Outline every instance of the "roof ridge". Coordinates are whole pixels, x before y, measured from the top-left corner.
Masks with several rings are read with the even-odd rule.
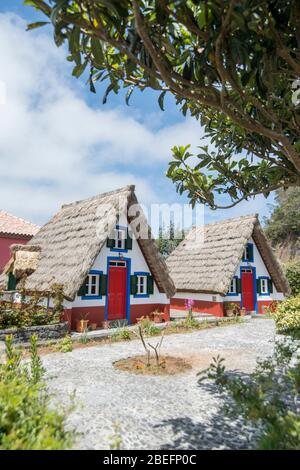
[[[251,218],[255,218],[258,219],[259,215],[258,213],[252,213],[254,214],[250,214],[237,217],[234,217],[218,221],[206,223],[205,222],[203,226],[206,227],[207,226],[220,225],[224,223],[227,223],[231,221],[235,221],[243,219]],[[203,227],[201,226],[203,225],[192,225],[192,227],[190,228],[195,229]]]
[[[98,194],[85,199],[75,201],[70,203],[64,204],[61,206],[61,210],[68,207],[75,206],[81,203],[95,200],[97,199],[101,199],[106,196],[128,191],[134,192],[135,190],[135,185],[129,185],[113,190]]]

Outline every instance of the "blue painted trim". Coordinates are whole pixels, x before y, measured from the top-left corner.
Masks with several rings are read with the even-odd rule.
[[[250,266],[240,266],[240,270],[241,288],[241,296],[240,303],[241,309],[243,305],[242,298],[243,287],[242,284],[242,269],[244,268],[251,269],[253,273],[254,291],[254,310],[258,313],[257,293],[256,280],[256,267]]]
[[[128,251],[128,249],[111,248],[110,247],[110,251],[113,252],[127,253]],[[115,228],[117,229],[121,229],[125,231],[126,231],[127,234],[128,227],[126,226],[119,225],[117,224]]]
[[[228,293],[225,295],[229,297],[231,296],[238,297],[241,295],[237,292],[233,293]],[[233,279],[239,280],[238,279],[240,278],[237,276],[233,276],[232,280]],[[236,286],[237,288],[237,283]]]
[[[86,296],[81,296],[81,300],[100,300],[102,299],[102,295],[84,295]],[[90,270],[88,273],[88,275],[99,275],[99,277],[102,273],[103,275],[103,271],[97,270]]]
[[[150,294],[134,294],[134,298],[149,298],[150,296]],[[134,272],[134,275],[139,276],[150,276],[150,273],[148,272]]]
[[[244,257],[244,253],[243,256],[242,261],[245,262],[254,262],[254,244],[250,242],[246,244],[245,249],[247,245],[248,246],[252,246],[252,255],[253,253],[252,259],[245,259]]]
[[[126,319],[129,325],[130,323],[130,286],[131,264],[131,259],[129,258],[123,258],[120,260],[120,258],[115,256],[110,256],[112,257],[107,257],[107,282],[106,297],[105,308],[104,317],[107,322],[108,318],[108,302],[109,280],[109,262],[111,261],[126,261],[127,265],[126,270],[127,268],[126,293]]]
[[[259,275],[258,280],[262,279],[266,279],[267,281],[267,285],[268,291],[267,293],[263,293],[257,294],[261,297],[262,296],[270,296],[268,281],[271,278],[267,276],[260,276]]]

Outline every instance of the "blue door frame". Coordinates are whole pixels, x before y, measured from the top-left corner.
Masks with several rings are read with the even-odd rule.
[[[243,304],[242,299],[242,294],[243,290],[242,285],[242,269],[251,269],[253,274],[254,292],[254,310],[258,313],[257,291],[256,278],[256,268],[252,266],[247,266],[241,266],[240,269],[241,288],[241,296],[240,303],[241,309]]]
[[[129,258],[113,256],[111,257],[107,257],[107,278],[106,295],[106,299],[104,317],[107,322],[108,318],[108,303],[109,281],[109,265],[110,261],[126,261],[127,267],[126,266],[127,271],[126,282],[126,319],[128,324],[130,324],[130,286],[131,264],[131,259]]]

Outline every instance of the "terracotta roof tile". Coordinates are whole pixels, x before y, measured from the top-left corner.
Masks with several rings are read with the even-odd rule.
[[[38,232],[39,228],[38,226],[27,221],[23,219],[8,213],[0,209],[0,233],[13,235],[26,236],[34,236]]]

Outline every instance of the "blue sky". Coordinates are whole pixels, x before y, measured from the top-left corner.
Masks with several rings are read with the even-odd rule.
[[[132,183],[136,184],[138,198],[147,205],[153,203],[187,203],[186,198],[177,194],[174,186],[165,176],[172,145],[184,145],[191,143],[193,148],[201,144],[200,139],[203,134],[201,127],[194,119],[182,117],[171,96],[166,99],[165,112],[161,111],[157,103],[157,94],[151,91],[135,92],[132,96],[129,108],[124,101],[124,94],[116,95],[110,93],[107,105],[102,105],[103,88],[98,87],[96,95],[90,93],[83,79],[77,80],[71,76],[71,65],[66,61],[64,48],[57,48],[52,40],[50,27],[25,33],[26,23],[41,19],[41,15],[29,7],[23,7],[21,0],[2,0],[0,6],[0,45],[1,63],[0,80],[6,87],[6,105],[0,105],[0,155],[1,163],[0,186],[0,208],[29,219],[38,224],[44,223],[63,204]],[[257,212],[261,218],[269,213],[269,203],[273,202],[272,195],[267,201],[262,197],[243,203],[230,210],[205,211],[205,222]]]

